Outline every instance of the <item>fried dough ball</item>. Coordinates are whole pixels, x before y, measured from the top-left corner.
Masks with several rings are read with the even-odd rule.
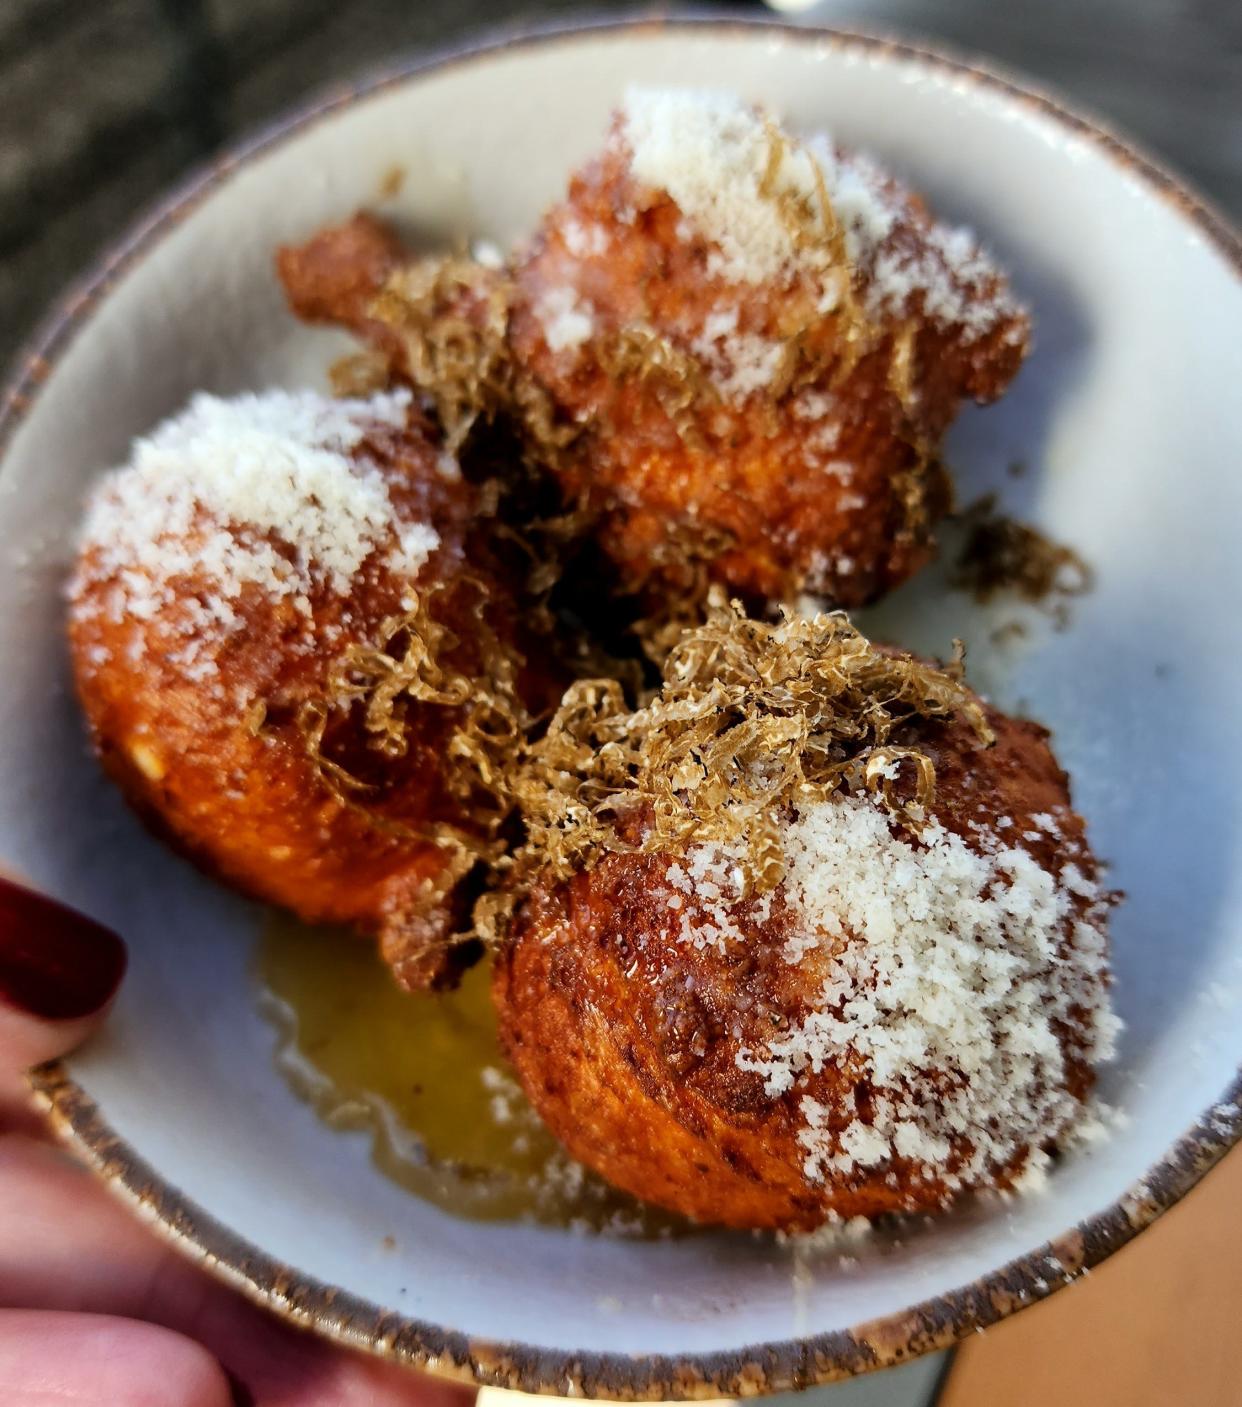
[[[763,113],[721,94],[635,91],[619,114],[604,152],[572,178],[567,200],[550,211],[516,270],[509,340],[520,369],[548,392],[563,418],[586,432],[556,467],[572,498],[585,499],[601,513],[600,540],[630,589],[684,587],[694,562],[707,562],[710,577],[751,599],[792,599],[806,591],[849,607],[867,602],[904,580],[931,555],[931,526],[949,505],[949,486],[937,459],[938,442],[964,398],[991,402],[1007,387],[1025,352],[1029,322],[969,233],[936,223],[923,203],[864,158],[840,153],[821,137],[797,143]]]
[[[502,745],[539,687],[522,663],[515,609],[476,535],[474,492],[433,436],[407,390],[350,402],[276,391],[224,400],[204,395],[135,446],[129,463],[106,477],[92,497],[71,589],[70,635],[77,686],[102,763],[134,805],[208,871],[311,922],[347,923],[376,934],[400,981],[415,987],[448,979],[461,952],[447,942],[468,917],[468,871],[488,851],[498,818],[488,775],[487,737]]]
[[[546,812],[569,835],[571,863],[551,863],[517,910],[492,988],[502,1041],[534,1107],[573,1156],[628,1193],[706,1223],[804,1232],[836,1220],[937,1209],[971,1188],[1027,1186],[1083,1117],[1095,1065],[1109,1055],[1116,1023],[1108,1007],[1105,921],[1109,900],[1043,728],[983,708],[965,688],[899,656],[874,651],[844,625],[821,616],[819,626],[785,624],[785,640],[750,621],[681,648],[667,674],[663,700],[628,718],[578,697],[552,730],[557,768],[581,746],[581,789]],[[573,832],[587,814],[612,818],[573,859]],[[878,709],[892,711],[879,746],[859,746]]]
[[[503,271],[466,258],[438,256],[421,257],[406,249],[391,226],[363,211],[344,224],[319,231],[304,244],[279,248],[275,263],[291,309],[303,321],[340,326],[354,333],[369,350],[334,367],[337,390],[378,389],[395,380],[412,385],[430,398],[451,449],[459,449],[477,420],[520,411],[506,344],[509,282]]]
[[[399,237],[385,221],[362,211],[344,224],[323,229],[302,245],[279,247],[276,256],[277,273],[293,312],[303,321],[344,327],[395,360],[401,349],[384,321],[372,317],[371,306],[390,275],[410,260]]]

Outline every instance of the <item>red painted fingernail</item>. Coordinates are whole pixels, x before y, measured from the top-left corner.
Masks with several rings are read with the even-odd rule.
[[[120,938],[105,926],[53,900],[0,878],[0,998],[29,1014],[45,1019],[62,1020],[84,1017],[102,1008],[116,991],[126,968],[126,950]]]

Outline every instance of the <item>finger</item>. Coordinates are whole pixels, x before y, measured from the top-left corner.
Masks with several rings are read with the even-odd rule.
[[[0,1400],[8,1407],[233,1407],[235,1398],[222,1368],[203,1347],[178,1334],[154,1325],[99,1315],[19,1310],[0,1311]]]
[[[0,1002],[0,1131],[35,1133],[44,1130],[44,1121],[33,1105],[24,1070],[80,1043],[97,1025],[95,1018],[83,1018],[73,1022],[48,1023],[17,1013]],[[10,1056],[23,1064],[9,1064]]]
[[[29,1067],[64,1053],[85,1039],[104,1016],[125,969],[125,948],[111,931],[80,914],[41,896],[0,870],[0,1128],[33,1132],[41,1126],[33,1111],[22,1072]]]
[[[108,927],[6,878],[0,877],[0,1069],[11,1074],[64,1053],[88,1034],[102,1017],[124,974],[126,959],[124,944]]]
[[[0,1140],[0,1307],[8,1305],[122,1315],[163,1325],[200,1341],[249,1390],[259,1407],[468,1407],[473,1391],[435,1381],[331,1346],[274,1318],[207,1276],[140,1225],[98,1182],[52,1147],[16,1136]]]

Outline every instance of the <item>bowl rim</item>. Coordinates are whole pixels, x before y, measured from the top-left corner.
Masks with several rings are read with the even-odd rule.
[[[484,1340],[395,1313],[284,1265],[226,1227],[169,1184],[109,1126],[99,1108],[59,1060],[32,1070],[28,1082],[56,1130],[111,1188],[204,1268],[284,1318],[338,1341],[455,1381],[536,1393],[628,1400],[680,1400],[750,1396],[799,1389],[890,1366],[945,1348],[1044,1298],[1101,1262],[1179,1201],[1242,1137],[1242,1066],[1233,1082],[1135,1186],[1110,1206],[980,1279],[876,1320],[817,1335],[695,1354],[635,1356],[617,1352],[581,1352]],[[913,43],[883,33],[788,24],[778,18],[742,18],[711,13],[643,18],[600,17],[491,30],[460,43],[423,51],[347,83],[334,85],[238,142],[170,188],[72,282],[19,351],[0,397],[0,473],[8,446],[60,357],[85,329],[113,286],[239,168],[351,105],[427,75],[529,49],[545,48],[596,36],[715,32],[822,45],[880,60],[906,62],[1000,94],[1088,141],[1172,207],[1213,245],[1242,281],[1242,239],[1222,214],[1141,149],[1022,78],[947,46]]]

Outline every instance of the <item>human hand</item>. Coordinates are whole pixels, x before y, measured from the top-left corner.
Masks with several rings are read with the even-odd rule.
[[[264,1407],[468,1407],[474,1393],[327,1344],[276,1319],[191,1264],[139,1223],[99,1182],[49,1141],[21,1077],[29,1066],[63,1054],[89,1035],[106,1014],[125,970],[125,947],[109,929],[0,877],[0,1402],[17,1407],[225,1407],[240,1403]]]

